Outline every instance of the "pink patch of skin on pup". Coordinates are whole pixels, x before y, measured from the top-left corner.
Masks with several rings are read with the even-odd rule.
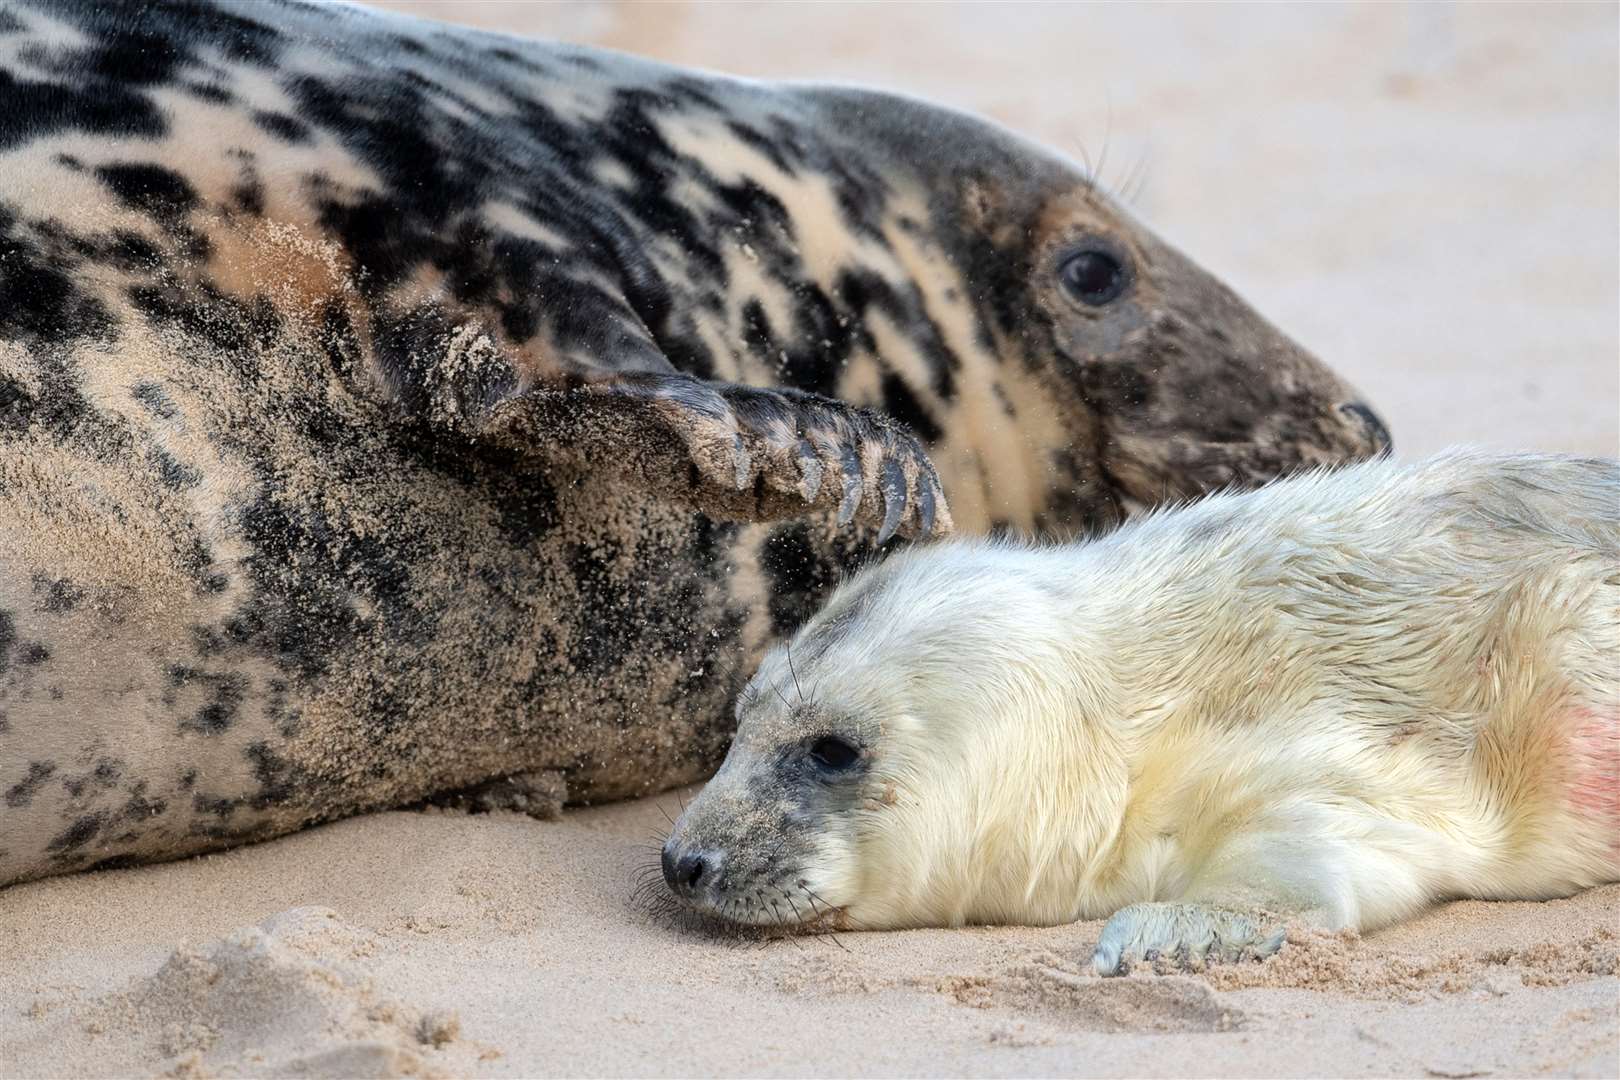
[[[1612,825],[1620,825],[1620,709],[1610,707],[1601,709],[1583,708],[1574,711],[1570,747],[1575,765],[1575,775],[1569,791],[1570,802],[1582,816],[1596,818]],[[1620,851],[1620,833],[1611,840],[1614,847]]]

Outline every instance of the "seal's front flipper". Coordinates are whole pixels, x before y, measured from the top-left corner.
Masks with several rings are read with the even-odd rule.
[[[792,389],[768,389],[706,381],[675,372],[626,372],[529,389],[491,404],[476,427],[477,436],[525,452],[573,458],[596,471],[609,470],[658,497],[681,502],[717,519],[759,521],[795,517],[815,509],[836,509],[840,526],[859,519],[878,526],[880,543],[895,534],[918,537],[950,531],[950,517],[936,473],[920,443],[899,422],[839,401]]]
[[[1158,965],[1161,961],[1196,970],[1211,962],[1231,962],[1250,957],[1263,958],[1276,952],[1283,944],[1284,932],[1281,928],[1266,928],[1258,915],[1197,904],[1141,903],[1118,910],[1106,923],[1092,957],[1093,971],[1104,976],[1125,974],[1138,964]]]
[[[1367,900],[1374,895],[1402,910],[1412,910],[1421,900],[1421,890],[1414,891],[1415,879],[1395,860],[1381,860],[1376,849],[1348,847],[1329,830],[1343,813],[1333,807],[1309,808],[1295,803],[1288,815],[1227,836],[1209,850],[1176,902],[1137,903],[1118,910],[1106,924],[1092,958],[1094,971],[1104,975],[1121,974],[1137,963],[1200,968],[1208,963],[1267,957],[1283,946],[1286,920],[1329,930],[1359,928],[1368,909]],[[1358,873],[1369,879],[1358,888]]]

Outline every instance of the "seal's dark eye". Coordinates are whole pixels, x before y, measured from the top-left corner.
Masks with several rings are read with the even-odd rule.
[[[1127,276],[1119,260],[1108,252],[1096,249],[1087,249],[1070,256],[1060,267],[1059,274],[1065,289],[1072,295],[1088,305],[1101,306],[1115,299],[1123,292],[1127,282]]]
[[[810,755],[822,767],[832,770],[844,770],[853,765],[859,757],[859,751],[848,742],[833,736],[825,736],[818,739],[810,748]]]

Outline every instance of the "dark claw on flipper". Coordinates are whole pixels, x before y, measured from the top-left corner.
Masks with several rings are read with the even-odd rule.
[[[807,503],[813,503],[820,491],[823,475],[823,465],[814,448],[808,440],[801,439],[798,444],[798,461],[801,475],[800,494]]]
[[[842,478],[844,490],[837,514],[837,524],[841,527],[847,526],[853,520],[861,502],[863,483],[862,467],[859,455],[854,446],[846,446],[841,449]]]
[[[738,434],[733,436],[733,455],[735,470],[735,488],[740,491],[747,488],[752,474],[752,466],[751,457],[742,436]]]
[[[884,502],[884,517],[878,536],[878,544],[885,543],[895,535],[903,518],[906,507],[906,483],[903,469],[897,461],[891,459],[885,462],[881,470],[880,487]]]
[[[917,493],[919,517],[918,537],[923,540],[932,534],[935,521],[936,507],[932,484],[932,476],[920,475]]]

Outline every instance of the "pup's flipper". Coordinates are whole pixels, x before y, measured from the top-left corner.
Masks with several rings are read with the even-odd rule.
[[[1282,928],[1265,929],[1261,916],[1199,904],[1157,903],[1134,904],[1117,911],[1107,922],[1091,959],[1095,973],[1107,976],[1125,974],[1136,964],[1166,962],[1197,970],[1212,962],[1230,962],[1248,958],[1263,958],[1277,952],[1284,940]]]

